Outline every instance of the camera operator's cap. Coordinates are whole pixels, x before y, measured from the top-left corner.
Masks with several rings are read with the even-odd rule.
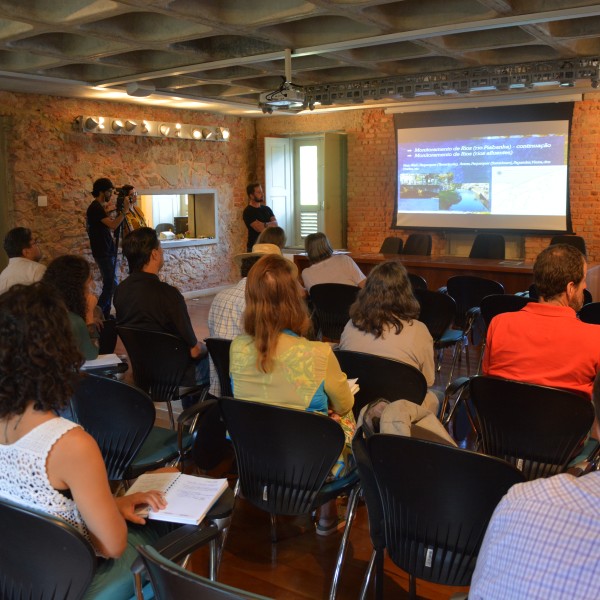
[[[92,194],[106,191],[110,189],[114,189],[115,187],[110,179],[106,178],[100,178],[94,181]]]
[[[244,259],[254,257],[260,257],[267,254],[276,254],[283,257],[281,250],[277,245],[268,243],[260,243],[254,245],[251,252],[242,253],[234,256],[235,262],[240,268]],[[296,264],[290,261],[293,267],[294,272],[296,276],[298,275]]]

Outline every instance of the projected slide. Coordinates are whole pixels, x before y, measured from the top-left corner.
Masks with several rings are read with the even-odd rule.
[[[403,129],[398,130],[398,173],[397,226],[415,226],[560,230],[566,227],[568,169],[568,120]]]

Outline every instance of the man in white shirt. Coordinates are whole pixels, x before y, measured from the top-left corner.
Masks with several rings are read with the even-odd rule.
[[[24,227],[17,227],[10,230],[6,235],[4,241],[4,248],[9,258],[9,264],[0,274],[0,293],[3,293],[16,284],[31,284],[40,280],[47,268],[39,262],[42,257],[42,253],[37,239],[33,237],[31,230]]]

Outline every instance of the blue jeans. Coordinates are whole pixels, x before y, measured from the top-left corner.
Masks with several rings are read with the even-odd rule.
[[[111,307],[114,291],[117,285],[117,275],[116,271],[117,255],[110,256],[94,257],[100,271],[102,279],[102,290],[98,300],[98,305],[101,309],[106,320],[110,314]]]

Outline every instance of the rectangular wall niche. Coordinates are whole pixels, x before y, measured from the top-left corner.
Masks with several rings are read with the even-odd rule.
[[[178,189],[174,190],[138,190],[138,204],[144,214],[148,226],[152,227],[170,239],[161,239],[163,246],[172,247],[211,244],[218,243],[217,191],[213,189]]]

